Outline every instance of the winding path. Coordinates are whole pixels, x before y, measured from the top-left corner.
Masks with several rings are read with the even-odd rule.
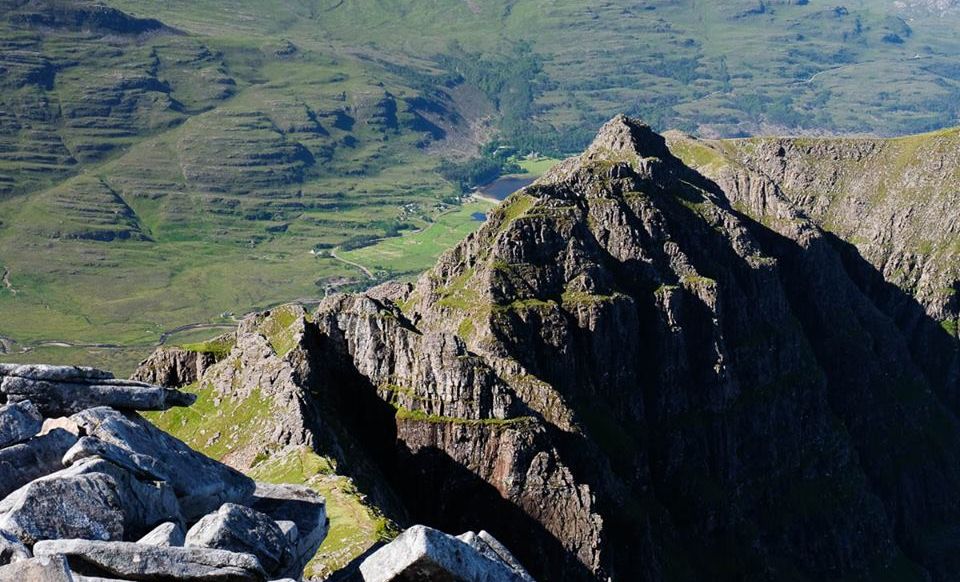
[[[348,260],[337,255],[336,251],[340,248],[339,247],[331,249],[330,254],[331,258],[360,270],[366,275],[368,279],[372,280],[376,279],[372,272],[366,267],[361,264]],[[382,240],[381,238],[376,240]]]
[[[13,287],[10,281],[9,275],[10,275],[9,269],[3,266],[2,281],[3,286],[7,289],[14,295],[18,294],[18,290]]]

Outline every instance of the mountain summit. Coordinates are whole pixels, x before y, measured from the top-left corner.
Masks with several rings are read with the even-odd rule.
[[[199,377],[199,387],[226,403],[259,394],[283,409],[233,437],[232,464],[248,469],[268,441],[277,446],[308,446],[337,460],[381,509],[399,522],[421,522],[445,530],[486,529],[512,549],[535,577],[547,580],[784,580],[950,580],[957,570],[960,473],[956,341],[914,298],[889,284],[854,248],[820,227],[761,173],[742,170],[735,203],[719,185],[672,155],[664,138],[637,121],[620,115],[607,124],[583,155],[568,160],[491,212],[484,226],[446,254],[413,285],[391,283],[360,294],[331,295],[312,315],[291,307],[247,319],[227,342],[231,348]],[[142,377],[166,373],[160,354],[140,367]],[[924,355],[910,350],[923,337]]]

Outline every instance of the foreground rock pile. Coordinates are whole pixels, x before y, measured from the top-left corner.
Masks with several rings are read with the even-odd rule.
[[[325,536],[328,528],[324,499],[304,486],[259,484],[235,470],[202,455],[147,422],[135,411],[164,409],[192,404],[193,396],[177,390],[113,378],[109,373],[87,368],[0,364],[0,466],[0,580],[42,581],[103,580],[169,581],[260,581],[299,577]]]

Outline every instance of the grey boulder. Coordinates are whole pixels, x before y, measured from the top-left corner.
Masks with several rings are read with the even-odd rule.
[[[255,555],[268,573],[275,573],[289,565],[290,556],[287,550],[287,540],[284,533],[273,519],[263,513],[241,505],[226,503],[216,512],[203,517],[187,533],[185,543],[186,547],[197,547],[212,548]]]
[[[290,545],[293,554],[291,562],[286,571],[277,574],[297,577],[315,553],[328,533],[329,524],[326,512],[325,499],[320,495],[308,487],[296,485],[278,485],[259,482],[250,507],[267,515],[277,523],[288,537],[298,540]],[[287,524],[292,522],[296,528],[295,536]]]
[[[0,503],[0,528],[8,531],[29,546],[41,540],[64,538],[78,538],[102,540],[116,540],[122,538],[124,530],[124,515],[115,479],[99,472],[86,475],[49,477],[32,482],[10,495]]]
[[[53,429],[49,433],[32,438],[26,442],[0,449],[0,498],[4,497],[33,480],[63,469],[62,459],[65,453],[77,440],[77,436],[61,429]]]
[[[5,565],[22,560],[31,558],[32,555],[28,548],[14,535],[4,530],[0,529],[0,565]]]
[[[185,541],[185,532],[181,524],[173,522],[167,522],[158,526],[153,530],[141,538],[137,543],[147,545],[174,547],[179,547],[184,545]]]
[[[15,562],[9,565],[0,567],[0,581],[7,582],[75,582],[66,560],[63,556],[53,555],[28,559]]]
[[[72,569],[80,574],[114,577],[136,581],[163,582],[185,581],[192,582],[264,582],[266,576],[256,557],[252,555],[214,549],[153,546],[127,542],[107,542],[76,539],[41,541],[34,546],[34,554],[39,557],[61,555],[66,556]]]
[[[406,530],[393,541],[372,554],[360,564],[361,578],[366,582],[397,582],[409,580],[428,582],[444,582],[452,580],[468,582],[526,582],[526,578],[499,560],[489,558],[462,540],[426,526],[418,525]]]
[[[111,379],[81,379],[65,381],[47,380],[19,375],[6,375],[0,384],[0,390],[6,397],[8,402],[32,401],[45,417],[67,416],[92,407],[103,406],[131,410],[165,410],[173,406],[188,406],[195,401],[196,396],[176,390],[134,381]]]
[[[0,364],[0,378],[7,376],[15,376],[49,381],[68,382],[103,380],[114,379],[114,375],[109,372],[89,367],[67,366],[60,366],[41,364]]]
[[[42,427],[43,419],[36,407],[29,400],[0,407],[0,449],[25,441],[39,433]]]
[[[179,501],[183,516],[189,521],[217,509],[225,502],[243,503],[249,500],[255,489],[254,480],[225,465],[194,451],[183,442],[157,428],[135,413],[124,413],[105,407],[98,407],[83,411],[71,417],[88,435],[132,453],[153,458],[164,468]]]
[[[124,539],[134,539],[143,535],[159,525],[168,521],[178,522],[182,520],[178,501],[172,487],[168,483],[160,481],[140,480],[131,472],[100,457],[85,458],[54,475],[59,476],[71,476],[91,474],[105,474],[113,479],[123,515]]]
[[[79,439],[65,454],[62,460],[64,465],[70,465],[84,458],[100,457],[133,473],[139,478],[157,481],[165,481],[170,480],[165,470],[158,460],[151,456],[137,453],[91,436],[84,436]]]

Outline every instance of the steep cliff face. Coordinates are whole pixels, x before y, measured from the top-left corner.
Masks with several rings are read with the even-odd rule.
[[[861,139],[770,139],[703,141],[671,135],[671,146],[690,164],[719,184],[729,199],[738,208],[777,231],[782,231],[780,217],[785,212],[799,213],[829,233],[859,287],[883,313],[895,321],[928,380],[956,415],[960,410],[960,353],[957,341],[960,316],[960,144],[960,132],[953,130],[889,140]]]
[[[400,521],[410,518],[449,530],[485,528],[512,548],[534,576],[549,580],[840,579],[950,580],[960,566],[955,532],[960,523],[960,433],[954,404],[957,339],[935,320],[938,306],[889,283],[870,258],[828,230],[787,184],[787,175],[733,156],[744,144],[670,141],[685,158],[699,160],[700,174],[673,156],[664,139],[636,121],[620,116],[606,125],[588,150],[509,198],[485,223],[412,285],[390,284],[364,294],[330,296],[311,316],[295,313],[293,352],[277,348],[254,317],[243,324],[231,354],[204,374],[218,393],[233,399],[254,383],[266,394],[282,384],[301,406],[303,435],[326,435],[303,443],[363,459],[358,480]],[[259,365],[275,357],[302,372],[290,375]],[[921,199],[912,213],[930,212]]]

